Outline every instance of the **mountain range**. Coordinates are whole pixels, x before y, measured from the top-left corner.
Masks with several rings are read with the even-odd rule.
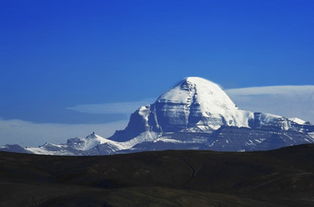
[[[116,131],[111,137],[107,138],[102,137],[94,133],[94,132],[84,138],[77,137],[68,139],[65,144],[58,144],[46,143],[38,147],[22,147],[18,145],[5,145],[0,147],[0,150],[14,152],[54,155],[106,155],[110,154],[173,149],[205,150],[226,151],[250,151],[269,150],[288,146],[311,143],[314,143],[314,126],[309,123],[298,118],[289,118],[272,114],[260,112],[253,112],[239,109],[219,85],[203,78],[195,77],[188,77],[178,83],[168,91],[158,97],[154,103],[146,106],[142,106],[131,115],[129,122],[125,129]]]

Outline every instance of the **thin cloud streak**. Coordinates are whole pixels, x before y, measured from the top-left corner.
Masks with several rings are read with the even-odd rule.
[[[104,137],[108,137],[112,135],[116,129],[122,129],[127,125],[127,120],[123,120],[115,122],[100,124],[64,124],[42,123],[35,123],[27,121],[19,120],[15,119],[7,120],[0,119],[0,145],[7,144],[19,144],[25,146],[36,146],[47,142],[60,143],[64,143],[68,138],[80,136],[85,136],[84,137],[94,131],[98,134]]]
[[[138,101],[124,102],[107,103],[101,104],[88,104],[72,106],[66,109],[71,110],[84,113],[99,114],[129,114],[133,112],[141,106],[150,104],[153,100],[152,97],[151,99],[147,99]]]
[[[273,86],[257,87],[239,88],[226,90],[226,92],[230,95],[234,95],[232,96],[239,95],[271,95],[282,94],[295,96],[298,93],[305,94],[307,93],[312,94],[314,91],[314,85],[306,85],[298,86],[288,85],[286,86]]]
[[[293,117],[297,117],[307,121],[314,123],[314,85],[308,85],[306,86],[279,86],[257,87],[248,88],[232,89],[226,91],[228,94],[239,107],[239,108],[252,111],[265,112],[271,113],[293,118]]]

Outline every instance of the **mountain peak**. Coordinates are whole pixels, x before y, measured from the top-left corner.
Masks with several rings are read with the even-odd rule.
[[[170,102],[175,103],[179,103],[188,105],[193,103],[199,105],[201,109],[201,111],[205,112],[209,112],[214,114],[223,112],[226,110],[233,110],[237,109],[236,105],[233,102],[229,97],[223,90],[219,85],[211,81],[198,77],[187,77],[157,99],[157,102],[161,102],[168,103]]]
[[[190,82],[196,84],[203,84],[201,83],[205,84],[203,83],[208,84],[215,84],[215,83],[204,78],[193,76],[189,76],[191,77],[186,77],[180,82],[184,81],[182,82],[186,81],[184,82]]]
[[[186,89],[198,87],[204,87],[208,89],[215,89],[217,90],[218,88],[221,89],[217,84],[209,80],[199,77],[186,77],[173,87],[181,86],[183,88],[181,89]]]
[[[106,139],[105,138],[98,135],[94,132],[93,132],[84,138],[87,140],[93,140],[97,141],[101,143],[106,142]]]
[[[98,135],[94,132],[93,132],[87,136],[85,137],[88,138],[97,138]]]

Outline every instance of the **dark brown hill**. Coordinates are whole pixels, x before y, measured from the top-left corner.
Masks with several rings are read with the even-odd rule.
[[[301,145],[272,151],[258,152],[247,152],[243,153],[235,152],[193,151],[162,151],[106,156],[80,157],[45,156],[0,152],[0,206],[135,206],[287,206],[314,206],[314,145]]]

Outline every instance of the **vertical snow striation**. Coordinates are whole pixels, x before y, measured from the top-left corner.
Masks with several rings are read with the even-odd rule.
[[[160,96],[154,103],[159,124],[164,130],[162,131],[176,131],[189,128],[197,128],[200,130],[208,128],[217,129],[222,125],[239,126],[248,126],[247,120],[240,120],[246,118],[249,114],[243,111],[238,110],[236,106],[228,96],[217,84],[199,77],[188,77],[179,83],[167,92]]]
[[[252,128],[257,129],[264,129],[266,128],[284,130],[301,130],[299,123],[295,123],[293,120],[280,116],[264,113],[240,110],[219,85],[208,80],[198,77],[188,77],[181,81],[169,90],[157,98],[155,102],[148,106],[142,106],[137,111],[132,114],[128,125],[125,130],[117,131],[110,139],[117,141],[127,141],[148,132],[155,133],[156,139],[166,133],[189,132],[209,133],[223,126]]]

